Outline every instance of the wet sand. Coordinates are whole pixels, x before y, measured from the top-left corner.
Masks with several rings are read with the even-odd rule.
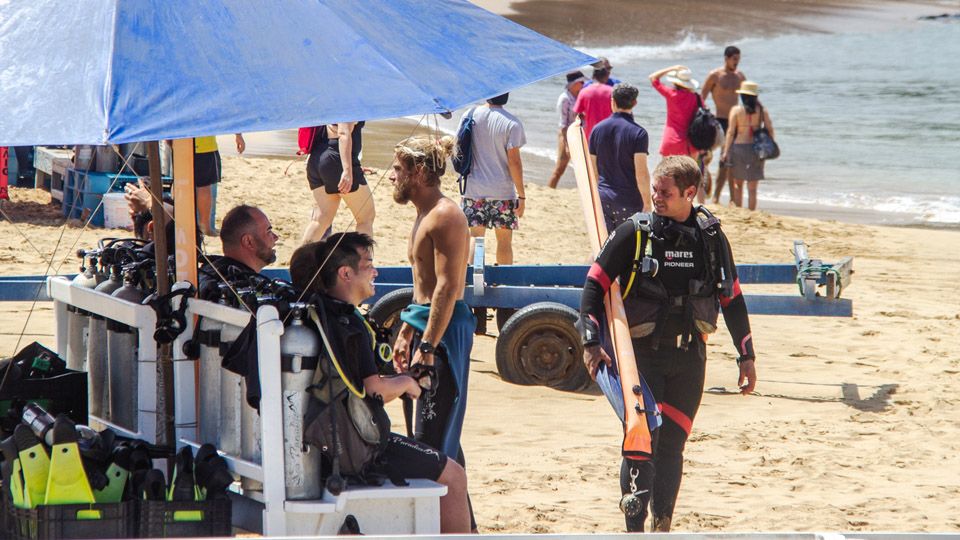
[[[687,31],[706,36],[715,43],[793,33],[866,31],[891,28],[922,15],[942,13],[947,6],[934,2],[866,1],[862,0],[734,0],[723,2],[712,0],[682,0],[671,2],[652,0],[594,0],[587,2],[572,0],[531,0],[509,3],[509,11],[502,11],[504,0],[479,1],[475,3],[552,38],[574,46],[657,44],[673,39],[682,32]]]

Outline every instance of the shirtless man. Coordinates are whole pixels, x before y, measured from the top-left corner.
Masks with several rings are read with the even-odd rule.
[[[715,116],[726,134],[730,109],[738,104],[738,96],[736,92],[746,77],[742,72],[737,69],[742,54],[736,46],[728,46],[724,52],[724,66],[714,70],[709,74],[704,82],[701,92],[701,99],[705,104],[708,96],[712,93],[715,106]],[[721,161],[719,165],[716,186],[713,192],[712,203],[718,203],[721,191],[729,175],[729,164]],[[731,201],[733,197],[733,186],[731,183],[730,188]]]
[[[415,438],[438,449],[463,464],[463,456],[459,442],[465,408],[469,361],[476,321],[470,309],[463,301],[470,236],[466,218],[457,204],[440,191],[440,177],[445,171],[446,158],[452,153],[454,146],[452,138],[446,137],[439,141],[426,137],[414,137],[401,142],[396,146],[390,179],[395,185],[394,200],[401,204],[412,202],[418,211],[408,249],[408,257],[412,265],[415,303],[407,308],[402,316],[403,323],[394,347],[394,364],[399,373],[419,364],[433,366],[437,371],[438,386],[429,392],[424,392],[418,401]]]

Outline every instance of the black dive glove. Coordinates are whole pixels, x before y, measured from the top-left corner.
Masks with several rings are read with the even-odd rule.
[[[574,325],[580,334],[583,346],[586,347],[599,344],[600,338],[598,325],[595,319],[588,314],[581,313],[579,319]]]

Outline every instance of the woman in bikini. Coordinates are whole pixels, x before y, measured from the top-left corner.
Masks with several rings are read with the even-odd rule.
[[[316,130],[314,142],[307,165],[307,178],[315,200],[312,218],[303,235],[303,243],[319,241],[326,237],[342,199],[354,215],[357,231],[372,237],[375,212],[372,194],[365,180],[359,157],[362,147],[361,131],[365,122],[345,122],[326,126]]]
[[[767,111],[758,100],[757,95],[758,85],[750,81],[743,81],[737,91],[743,104],[732,107],[730,112],[724,147],[720,162],[728,164],[731,168],[730,174],[731,178],[732,202],[738,207],[742,207],[743,183],[747,182],[749,210],[755,210],[757,205],[757,189],[759,180],[764,179],[764,162],[758,158],[754,150],[754,132],[760,128],[761,120],[772,138],[774,138],[774,129]]]

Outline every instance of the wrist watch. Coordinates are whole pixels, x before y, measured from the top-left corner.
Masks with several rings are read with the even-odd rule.
[[[436,349],[435,345],[434,345],[428,341],[422,341],[418,347],[419,352],[423,354],[434,354]]]

